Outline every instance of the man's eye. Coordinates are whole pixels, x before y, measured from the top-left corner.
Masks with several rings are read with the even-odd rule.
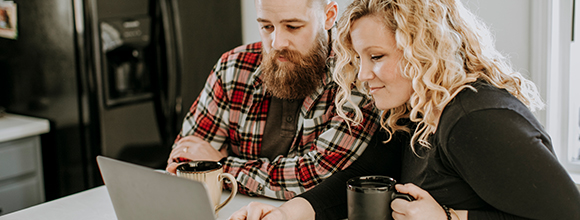
[[[288,28],[294,30],[300,29],[301,27],[302,26],[297,26],[287,25]]]
[[[273,26],[271,25],[265,25],[261,27],[261,28],[265,30],[269,30],[273,28]]]

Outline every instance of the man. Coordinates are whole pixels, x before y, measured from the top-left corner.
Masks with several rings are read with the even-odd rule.
[[[222,55],[209,77],[205,87],[184,120],[183,127],[168,161],[167,170],[173,174],[180,161],[191,160],[223,161],[226,172],[235,176],[243,193],[287,200],[311,188],[335,172],[347,167],[363,152],[377,127],[378,114],[367,97],[359,92],[353,92],[356,100],[345,105],[360,105],[365,117],[361,124],[350,124],[336,113],[334,100],[338,86],[332,80],[334,60],[331,50],[331,32],[338,15],[338,3],[327,0],[255,0],[255,3],[262,42],[241,46]]]

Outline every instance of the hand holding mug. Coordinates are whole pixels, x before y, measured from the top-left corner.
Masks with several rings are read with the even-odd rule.
[[[347,193],[348,215],[348,220],[392,220],[391,202],[394,200],[399,200],[396,198],[402,198],[408,201],[413,201],[413,196],[406,194],[397,192],[395,189],[396,180],[390,177],[384,176],[363,176],[351,178],[347,182]]]
[[[401,193],[409,194],[415,198],[415,201],[411,202],[404,200],[394,200],[391,205],[393,212],[392,216],[396,219],[418,219],[447,219],[447,215],[441,206],[428,192],[417,186],[411,183],[405,184],[396,184],[395,189]]]
[[[176,169],[182,162],[195,161],[218,161],[227,156],[227,152],[224,148],[222,151],[215,150],[209,143],[199,137],[193,136],[187,136],[180,139],[172,150],[168,159],[168,164],[166,170],[171,173],[176,173]]]

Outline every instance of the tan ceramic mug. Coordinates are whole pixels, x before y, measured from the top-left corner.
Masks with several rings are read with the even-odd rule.
[[[182,164],[178,166],[176,172],[177,176],[186,178],[205,183],[216,214],[228,203],[230,202],[237,193],[237,182],[233,175],[223,172],[223,166],[220,162],[214,161],[190,161]],[[220,203],[223,185],[223,178],[227,178],[232,184],[231,192],[228,198],[221,203]]]

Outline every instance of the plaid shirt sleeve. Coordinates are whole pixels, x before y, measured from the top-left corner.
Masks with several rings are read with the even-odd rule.
[[[314,96],[305,99],[300,115],[297,134],[288,156],[280,156],[272,161],[259,157],[262,138],[264,128],[268,109],[268,99],[264,99],[265,93],[255,76],[261,57],[260,50],[262,46],[258,43],[238,48],[223,55],[209,77],[204,89],[190,110],[184,121],[182,132],[178,138],[188,135],[196,135],[207,141],[216,149],[227,148],[231,155],[225,161],[224,170],[236,176],[241,193],[286,200],[313,187],[332,174],[347,167],[362,154],[378,125],[378,113],[367,96],[353,91],[353,100],[363,112],[365,121],[359,126],[348,126],[346,121],[335,113],[334,99],[337,86],[328,76],[324,89]]]
[[[247,92],[249,85],[239,82],[239,78],[249,78],[261,60],[259,53],[260,44],[251,44],[246,46],[241,46],[233,50],[223,54],[209,76],[203,90],[191,107],[184,120],[181,133],[177,138],[176,142],[182,137],[190,135],[195,135],[207,141],[216,149],[221,149],[236,136],[235,131],[239,129],[231,129],[238,126],[237,122],[232,123],[231,117],[240,117],[242,107],[248,102],[244,97]]]

